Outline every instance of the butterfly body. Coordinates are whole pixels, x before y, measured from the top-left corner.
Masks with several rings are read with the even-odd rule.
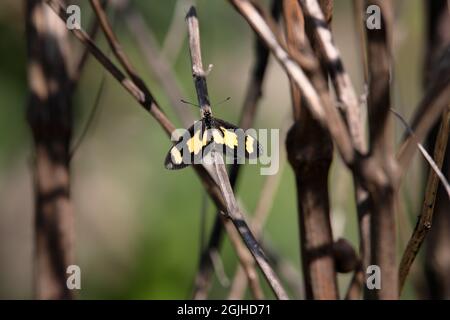
[[[261,154],[262,149],[255,137],[246,134],[243,130],[223,120],[213,117],[209,111],[205,111],[201,120],[197,121],[186,131],[169,151],[165,160],[165,167],[172,170],[181,169],[186,167],[190,164],[194,164],[202,163],[203,157],[209,153],[213,148],[229,158],[236,160],[241,162],[244,158],[256,158]]]

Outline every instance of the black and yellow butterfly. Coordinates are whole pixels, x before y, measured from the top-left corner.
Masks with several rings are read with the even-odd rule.
[[[262,149],[256,138],[252,137],[251,135],[245,134],[244,130],[223,120],[212,117],[211,112],[205,112],[203,118],[195,123],[183,134],[169,151],[165,160],[165,168],[173,170],[184,168],[193,163],[201,163],[206,155],[214,148],[235,161],[240,161],[244,158],[251,159],[255,159],[261,155]]]

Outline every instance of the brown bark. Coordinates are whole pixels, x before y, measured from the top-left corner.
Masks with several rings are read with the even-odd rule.
[[[333,147],[330,135],[311,115],[307,108],[302,107],[302,100],[300,91],[297,85],[291,81],[291,91],[295,121],[287,136],[286,145],[289,161],[295,173],[297,189],[298,213],[300,236],[300,244],[306,295],[306,299],[338,299],[338,293],[333,252],[333,240],[329,213],[328,180],[329,169],[332,161]],[[287,38],[288,52],[293,55],[306,45],[304,19],[302,11],[296,0],[284,0],[283,7]],[[326,12],[327,22],[331,21],[332,11],[332,1],[321,1],[322,9]],[[321,70],[326,74],[325,68]]]
[[[72,292],[66,287],[66,268],[73,263],[74,254],[73,241],[74,234],[73,213],[70,195],[69,150],[72,131],[71,100],[71,83],[67,65],[67,41],[65,29],[55,14],[41,0],[27,0],[26,7],[28,70],[29,98],[27,112],[27,119],[32,131],[35,149],[33,169],[34,173],[35,205],[35,237],[36,241],[35,256],[35,294],[37,299],[68,299],[72,297]],[[55,32],[55,28],[61,28],[62,32]]]
[[[367,297],[378,299],[398,299],[398,274],[396,264],[396,237],[395,214],[395,194],[397,182],[396,167],[393,156],[392,121],[390,114],[391,101],[390,90],[390,71],[391,67],[390,44],[392,28],[392,6],[391,1],[367,1],[366,5],[377,5],[381,10],[381,29],[367,29],[369,82],[368,110],[370,145],[370,157],[376,166],[372,169],[370,164],[366,163],[364,175],[370,192],[371,211],[371,264],[379,266],[381,275],[381,289],[366,290]]]

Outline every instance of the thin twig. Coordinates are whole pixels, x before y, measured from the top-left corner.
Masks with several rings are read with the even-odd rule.
[[[130,78],[137,87],[143,92],[145,101],[152,101],[153,98],[149,90],[141,78],[138,74],[136,70],[120,44],[116,36],[105,12],[101,4],[100,0],[90,0],[91,5],[98,19],[99,19],[100,25],[105,35],[111,49],[114,54],[120,63],[123,67]]]
[[[75,153],[78,149],[86,136],[99,110],[100,106],[100,102],[106,82],[106,73],[103,69],[99,87],[95,96],[93,106],[87,118],[87,120],[83,128],[79,137],[73,145],[72,149],[70,153],[70,159],[72,159]],[[84,47],[83,53],[78,65],[78,78],[72,78],[72,83],[73,87],[75,84],[74,79],[77,83],[79,79],[79,75],[84,66],[88,56],[89,56],[89,51]],[[98,21],[95,17],[95,22],[94,20],[91,27],[93,30],[89,33],[92,38],[92,34],[96,35],[99,27]],[[112,28],[113,30],[116,19],[115,11],[112,18],[111,17],[113,27]],[[105,8],[107,2],[102,0],[102,7]],[[109,51],[106,55],[109,56]]]
[[[100,84],[95,97],[93,105],[90,111],[86,121],[80,134],[78,138],[74,143],[72,148],[70,152],[70,159],[72,159],[86,136],[90,128],[93,123],[98,111],[100,106],[100,102],[106,82],[106,74],[107,73],[103,72],[101,77]]]
[[[269,215],[272,207],[274,198],[278,189],[280,179],[283,173],[285,159],[284,152],[280,156],[280,167],[276,175],[270,175],[266,178],[261,191],[257,205],[251,220],[251,229],[259,241],[261,238],[261,233]],[[237,300],[242,299],[243,296],[247,287],[246,276],[242,266],[238,266],[233,279],[229,294],[228,299]],[[283,141],[286,135],[282,133],[280,141]]]
[[[450,185],[447,179],[442,171],[441,172],[442,163],[436,163],[433,158],[424,147],[421,143],[416,141],[417,147],[422,154],[425,159],[428,163],[436,176],[441,182],[446,192],[448,197],[450,198]],[[411,134],[414,138],[415,134],[413,130],[409,125],[403,116],[395,110],[391,108],[391,110],[400,120],[405,127],[410,136]],[[445,119],[450,111],[448,108],[447,111],[443,113],[440,130],[441,130],[443,125],[445,125]],[[440,150],[435,150],[435,159],[436,157],[436,152],[442,152],[442,148],[445,155],[446,146],[439,145]],[[449,139],[445,137],[438,136],[437,142],[441,143],[439,139]],[[439,153],[439,157],[436,158],[442,162],[444,161],[439,158],[445,156]],[[445,134],[445,130],[444,132],[441,134]]]
[[[443,188],[439,186],[437,191],[433,216],[433,227],[427,236],[427,243],[424,256],[423,268],[426,285],[421,287],[417,290],[421,297],[438,300],[450,298],[450,272],[448,272],[450,265],[450,252],[447,247],[450,242],[450,202]],[[433,72],[439,64],[439,58],[445,50],[449,48],[450,42],[450,0],[438,0],[436,1],[428,1],[424,4],[425,28],[424,40],[426,47],[423,66],[423,87],[427,88],[433,76]],[[433,148],[439,128],[439,124],[437,121],[433,127],[427,135],[426,144],[429,148]],[[450,140],[447,144],[446,156],[441,171],[445,173],[447,177],[450,177]]]
[[[434,158],[436,163],[432,162],[432,167],[430,170],[426,187],[426,191],[421,214],[411,237],[403,254],[399,269],[399,292],[400,294],[411,266],[428,232],[431,228],[433,219],[434,207],[438,187],[440,179],[444,186],[450,199],[450,187],[443,174],[440,170],[443,163],[447,145],[449,133],[450,119],[450,110],[448,109],[443,115],[439,131],[436,140],[434,152]],[[430,158],[428,154],[420,144],[417,144],[426,157]]]
[[[184,126],[189,128],[195,120],[189,109],[179,100],[186,96],[177,81],[176,76],[172,70],[168,61],[161,52],[156,39],[152,31],[148,26],[140,11],[136,10],[132,3],[128,0],[125,0],[120,7],[127,26],[143,54],[146,61],[157,81],[161,85],[164,92],[167,96],[171,105]]]
[[[295,265],[288,259],[280,255],[276,249],[271,245],[271,242],[268,236],[265,236],[262,244],[270,261],[271,261],[274,267],[277,272],[282,278],[286,284],[286,286],[290,288],[294,295],[295,299],[304,299],[304,287],[301,273]]]
[[[226,204],[227,214],[240,234],[242,239],[253,256],[273,291],[278,299],[289,299],[278,278],[269,264],[260,246],[251,232],[245,221],[242,213],[239,208],[233,193],[222,157],[221,155],[213,150],[212,155],[218,179],[218,184]],[[193,77],[198,99],[202,114],[206,112],[211,113],[211,109],[208,94],[205,75],[201,57],[200,43],[198,21],[195,8],[191,7],[186,17],[188,26],[189,42]]]
[[[89,55],[89,50],[85,47],[83,47],[82,51],[78,60],[76,64],[75,69],[71,78],[71,83],[72,91],[74,91],[79,82],[82,73],[87,63]],[[90,25],[88,31],[89,36],[93,39],[95,39],[97,35],[99,30],[99,25],[97,17],[93,17]],[[101,6],[105,9],[108,3],[108,0],[102,0]]]
[[[430,84],[427,89],[424,96],[416,109],[411,126],[412,130],[415,134],[415,136],[407,135],[397,155],[398,161],[403,174],[412,160],[416,146],[416,141],[420,142],[424,140],[429,131],[446,108],[450,108],[450,47],[448,47],[442,55],[440,60],[437,64],[436,70],[431,77]]]

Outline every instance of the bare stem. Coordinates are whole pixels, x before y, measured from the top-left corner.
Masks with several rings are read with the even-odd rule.
[[[257,107],[262,96],[262,87],[269,59],[269,50],[260,38],[256,36],[255,43],[255,59],[252,68],[251,77],[249,80],[240,118],[239,127],[245,129],[250,128],[256,116]],[[218,250],[220,245],[223,233],[223,225],[218,212],[215,219],[207,246],[202,253],[199,268],[195,280],[195,285],[193,297],[197,299],[206,297],[211,281],[212,266],[210,257],[212,253]],[[242,166],[236,163],[231,165],[229,172],[230,184],[235,191],[235,189]],[[279,18],[281,5],[279,0],[272,0],[271,16],[276,20]]]
[[[278,278],[269,264],[261,248],[246,223],[237,203],[229,181],[225,166],[221,155],[213,150],[213,158],[218,180],[218,184],[226,205],[226,213],[231,220],[241,236],[248,249],[252,254],[261,270],[278,299],[288,299],[287,295]],[[200,40],[198,21],[195,8],[191,7],[186,17],[188,26],[189,44],[192,66],[192,73],[200,107],[202,113],[211,111],[207,88],[206,79],[201,57]]]
[[[33,135],[34,145],[34,161],[33,165],[35,210],[35,266],[34,290],[36,299],[73,299],[73,292],[66,286],[66,271],[68,266],[74,263],[74,229],[73,208],[70,196],[70,145],[72,134],[72,89],[70,76],[68,70],[70,60],[69,55],[70,49],[66,31],[62,23],[41,0],[26,0],[26,24],[27,38],[29,99],[27,109],[27,119]],[[56,32],[56,28],[63,28],[62,32]]]
[[[367,1],[368,5],[376,5],[381,9],[382,29],[367,29],[368,51],[369,85],[368,107],[371,159],[376,167],[376,172],[366,172],[366,177],[370,178],[368,186],[371,194],[371,222],[370,226],[371,240],[371,264],[379,266],[383,283],[381,290],[371,290],[366,292],[368,296],[377,299],[398,299],[398,275],[396,263],[396,240],[395,207],[396,187],[398,179],[398,171],[393,154],[392,133],[392,119],[390,112],[391,96],[390,91],[391,49],[390,44],[392,28],[392,13],[391,1]]]
[[[426,187],[426,191],[421,214],[411,237],[403,254],[399,269],[399,292],[400,294],[411,267],[424,240],[432,225],[437,190],[439,183],[439,179],[438,175],[433,168],[430,168],[428,179]],[[434,159],[438,168],[442,168],[448,140],[450,124],[450,110],[447,110],[442,117],[441,125],[437,137],[434,152]]]
[[[298,217],[300,233],[300,245],[306,295],[306,299],[338,299],[338,291],[333,252],[333,240],[330,217],[330,209],[328,191],[328,175],[333,155],[332,141],[328,131],[317,122],[302,102],[303,95],[297,84],[291,78],[291,93],[295,122],[289,131],[286,141],[286,145],[289,161],[294,171],[296,180],[298,209]],[[291,55],[301,55],[300,50],[308,50],[312,53],[313,49],[305,37],[305,23],[307,32],[313,29],[310,20],[305,21],[302,9],[296,0],[284,0],[283,9],[288,51]],[[311,76],[321,82],[323,90],[327,90],[324,81],[326,70],[318,65]],[[332,7],[326,6],[330,17],[332,16]]]

